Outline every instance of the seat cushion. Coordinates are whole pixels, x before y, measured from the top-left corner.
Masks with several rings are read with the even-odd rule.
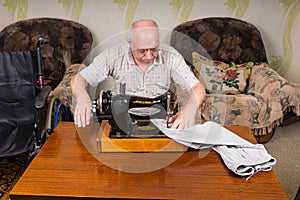
[[[201,107],[202,116],[205,121],[214,121],[223,125],[237,125],[248,126],[254,128],[261,127],[264,123],[265,116],[263,110],[266,110],[267,106],[260,98],[255,97],[251,95],[239,94],[235,95],[213,94],[208,94],[207,97]]]

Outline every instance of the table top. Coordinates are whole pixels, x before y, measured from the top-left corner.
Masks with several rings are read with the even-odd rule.
[[[10,196],[12,200],[25,199],[70,199],[74,198],[81,199],[96,198],[161,199],[224,199],[228,198],[233,199],[288,199],[273,171],[265,172],[260,172],[256,174],[248,180],[242,177],[237,176],[226,167],[222,161],[220,156],[215,152],[211,151],[205,156],[199,158],[199,151],[189,151],[185,152],[172,162],[165,166],[157,169],[146,172],[126,172],[126,170],[118,169],[114,166],[106,163],[100,162],[98,157],[94,155],[91,149],[86,148],[84,138],[77,132],[73,122],[60,122],[42,148],[11,191]],[[227,128],[247,140],[254,143],[255,139],[248,127],[238,126],[228,126]],[[108,154],[110,158],[118,157],[123,158],[120,154]],[[135,164],[142,167],[144,162]],[[93,129],[100,126],[93,124]]]

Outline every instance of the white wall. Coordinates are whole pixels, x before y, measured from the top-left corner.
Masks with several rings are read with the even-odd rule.
[[[248,21],[255,25],[261,30],[266,47],[269,61],[278,72],[289,80],[300,83],[300,71],[298,65],[300,57],[298,56],[300,51],[300,14],[300,1],[296,0],[287,1],[283,0],[238,0],[234,1],[226,0],[125,0],[67,0],[63,1],[55,0],[23,0],[19,1],[9,0],[0,0],[0,29],[4,28],[5,26],[18,20],[36,17],[50,17],[63,18],[77,21],[85,25],[92,31],[95,40],[94,47],[103,42],[107,45],[113,41],[122,33],[127,30],[129,24],[133,21],[143,18],[150,18],[156,20],[162,29],[171,29],[184,21],[198,18],[214,16],[229,16],[239,18]],[[287,46],[282,42],[290,37],[292,46]],[[178,7],[175,9],[171,4],[173,3]],[[122,40],[123,36],[116,39]],[[291,60],[291,65],[286,64]],[[292,14],[291,9],[295,9]],[[288,56],[283,56],[287,52]],[[290,25],[291,29],[287,29]],[[231,3],[236,1],[236,4]],[[287,51],[285,49],[292,50]]]

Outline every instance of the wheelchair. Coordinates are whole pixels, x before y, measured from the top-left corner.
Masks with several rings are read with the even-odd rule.
[[[72,76],[78,72],[76,64],[82,64],[89,52],[91,51],[93,39],[92,35],[88,28],[83,25],[73,21],[55,18],[40,17],[18,21],[7,26],[0,31],[0,141],[0,159],[7,158],[22,152],[30,152],[32,158],[39,150],[44,142],[55,127],[61,121],[72,121],[73,119],[70,109],[71,102],[70,99],[71,94],[69,85],[69,81]],[[39,38],[47,39],[48,43],[41,39]]]
[[[37,153],[46,139],[48,134],[52,130],[46,130],[45,125],[48,108],[47,106],[49,93],[51,92],[51,86],[44,86],[41,63],[40,46],[47,41],[42,38],[39,38],[36,50],[16,51],[0,51],[0,94],[1,92],[0,101],[0,158],[9,157],[21,153],[28,152],[28,156],[31,157]]]

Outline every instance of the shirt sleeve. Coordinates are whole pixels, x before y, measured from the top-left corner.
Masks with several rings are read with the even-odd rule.
[[[184,59],[181,55],[181,54],[177,52],[174,48],[170,48],[172,49],[172,52],[170,54],[170,59],[169,59],[171,67],[171,76],[174,82],[180,86],[182,90],[187,91],[189,91],[195,84],[199,83],[199,81],[186,63]]]
[[[95,87],[96,86],[101,82],[105,80],[108,76],[112,75],[114,68],[114,63],[117,60],[128,51],[128,46],[125,42],[120,44],[116,45],[103,51],[98,55],[94,58],[93,62],[81,71],[80,70],[80,75],[91,85]]]
[[[108,68],[110,67],[106,66],[105,67],[106,60],[103,54],[100,54],[96,57],[95,57],[92,63],[81,71],[79,72],[80,74],[90,85],[95,87],[107,77],[108,77],[109,72]]]

